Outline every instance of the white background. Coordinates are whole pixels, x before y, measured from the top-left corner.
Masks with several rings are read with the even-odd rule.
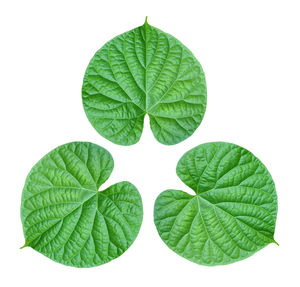
[[[232,286],[300,286],[299,271],[300,239],[299,208],[300,198],[299,181],[300,67],[300,45],[299,38],[300,22],[298,1],[187,1],[140,0],[100,1],[14,1],[0,1],[0,95],[1,139],[0,146],[1,190],[0,213],[1,227],[0,246],[0,286]],[[176,176],[175,167],[182,154],[195,146],[210,141],[226,141],[238,144],[252,151],[268,168],[276,183],[279,205],[275,237],[281,246],[271,244],[248,259],[227,266],[211,267],[200,266],[182,258],[167,248],[158,235],[153,222],[153,204],[160,191],[170,188],[189,190]],[[24,242],[19,212],[22,188],[27,174],[35,163],[50,150],[61,144],[77,140],[94,142],[108,149],[114,157],[115,167],[112,175],[102,188],[122,180],[128,180],[135,184],[142,195],[144,206],[144,220],[139,234],[133,245],[119,258],[99,267],[84,269],[78,269],[58,264],[29,248],[19,249]],[[81,101],[81,88],[84,72],[91,57],[103,44],[115,36],[143,24],[146,14],[149,23],[173,35],[186,45],[200,61],[206,74],[208,93],[208,103],[204,120],[193,136],[178,145],[165,146],[157,142],[151,133],[147,117],[142,138],[138,144],[128,147],[118,146],[106,140],[95,131],[85,116]]]

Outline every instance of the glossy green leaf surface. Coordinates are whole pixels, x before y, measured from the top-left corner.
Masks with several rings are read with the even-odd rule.
[[[101,265],[118,257],[128,249],[135,239],[139,231],[143,215],[142,201],[139,192],[133,184],[124,181],[115,184],[104,190],[99,191],[99,187],[107,180],[113,169],[113,159],[109,152],[103,148],[94,144],[86,142],[73,142],[58,147],[42,158],[32,169],[27,177],[22,195],[21,214],[25,239],[25,246],[29,246],[53,260],[63,264],[78,267],[89,267]]]
[[[204,265],[221,265],[235,262],[247,258],[270,243],[275,242],[274,235],[277,212],[277,197],[274,183],[271,176],[265,166],[248,150],[233,144],[221,142],[216,142],[199,145],[185,154],[179,161],[177,167],[177,174],[184,183],[195,191],[194,195],[178,190],[167,190],[161,193],[155,201],[154,218],[159,235],[168,247],[183,257],[196,263]]]
[[[200,64],[190,51],[180,42],[172,36],[150,25],[146,21],[144,25],[117,36],[98,50],[90,62],[85,74],[82,90],[83,105],[87,116],[94,128],[105,138],[117,144],[124,145],[131,145],[137,143],[142,133],[145,115],[149,115],[151,129],[156,139],[163,144],[170,145],[178,143],[191,136],[200,124],[204,115],[206,107],[206,85],[204,73]]]

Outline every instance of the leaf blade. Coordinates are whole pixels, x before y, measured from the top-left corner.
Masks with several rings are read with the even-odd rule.
[[[123,145],[130,145],[135,143],[140,139],[143,127],[144,114],[149,114],[151,129],[155,137],[159,142],[169,145],[178,143],[192,135],[202,121],[206,106],[206,86],[204,73],[200,64],[189,50],[180,42],[172,36],[150,25],[146,21],[144,25],[117,36],[98,50],[88,66],[84,79],[82,94],[83,104],[87,117],[96,130],[103,136],[112,142]],[[122,129],[126,123],[128,128]]]
[[[277,197],[274,183],[271,176],[263,164],[250,152],[236,145],[218,142],[203,144],[189,151],[179,160],[176,171],[180,179],[195,191],[195,196],[191,195],[186,209],[176,214],[179,205],[175,202],[181,195],[186,194],[182,191],[177,191],[176,197],[168,191],[163,192],[156,200],[154,212],[155,224],[159,234],[168,247],[185,258],[199,264],[210,266],[228,264],[247,258],[270,243],[276,243],[274,236],[277,208]],[[167,214],[170,208],[162,198],[166,196],[174,200],[172,208],[173,214]],[[173,228],[168,225],[169,221],[173,221]]]
[[[128,249],[135,239],[139,231],[142,220],[143,211],[141,198],[136,188],[130,182],[123,182],[113,185],[104,191],[98,192],[100,185],[106,181],[113,169],[113,160],[110,154],[104,149],[94,144],[82,142],[74,142],[56,148],[40,160],[31,170],[26,180],[22,195],[21,212],[21,217],[25,239],[24,247],[29,246],[53,260],[66,265],[77,267],[89,267],[101,265],[118,257]],[[120,228],[130,228],[129,235],[123,239],[123,243],[116,249],[113,242],[119,235]],[[129,203],[119,202],[120,207],[118,213],[112,206],[119,197],[130,202],[134,199],[135,208],[127,208]],[[125,211],[132,216],[131,221],[121,221],[117,227],[117,223],[124,215]],[[109,203],[105,196],[112,190],[116,193]],[[109,213],[110,219],[106,218]]]

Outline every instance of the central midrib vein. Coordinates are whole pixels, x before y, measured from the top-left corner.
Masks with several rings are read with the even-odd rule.
[[[147,113],[148,107],[148,101],[147,84],[147,33],[148,27],[147,18],[146,16],[145,25],[144,23],[145,31],[145,96],[146,100],[145,113]]]
[[[202,218],[202,215],[200,205],[200,200],[204,201],[205,202],[210,206],[213,208],[216,208],[227,214],[231,217],[240,222],[246,225],[250,228],[256,232],[269,239],[269,240],[271,239],[274,243],[275,241],[274,239],[269,237],[257,230],[252,227],[246,223],[242,221],[238,218],[234,216],[228,212],[223,209],[212,203],[208,200],[204,198],[199,194],[196,194],[192,199],[196,198],[198,206],[198,211]],[[208,237],[209,235],[207,231]],[[206,227],[205,228],[206,230]]]
[[[63,220],[72,213],[76,210],[81,207],[88,201],[94,197],[96,196],[97,197],[96,202],[96,211],[98,211],[98,197],[101,191],[97,190],[93,190],[81,187],[76,188],[77,189],[79,189],[87,191],[92,193],[92,195],[80,202],[79,203],[78,201],[79,205],[60,218],[57,218],[57,222],[55,223],[45,230],[40,234],[32,239],[28,242],[25,242],[24,246],[20,247],[23,248],[29,246],[30,246],[31,242],[32,242],[42,235],[54,226]],[[75,187],[69,187],[74,189],[75,189]],[[28,230],[30,228],[29,226]]]

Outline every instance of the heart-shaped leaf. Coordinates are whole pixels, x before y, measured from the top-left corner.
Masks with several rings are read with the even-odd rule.
[[[229,143],[217,142],[203,144],[196,147],[183,155],[177,166],[177,174],[184,183],[195,191],[195,196],[179,190],[166,190],[159,195],[155,203],[154,218],[159,235],[168,247],[183,257],[196,263],[206,265],[219,265],[232,263],[247,258],[270,243],[275,242],[274,235],[277,210],[277,197],[273,180],[267,169],[252,153],[241,147]]]
[[[107,42],[94,56],[90,62],[85,74],[82,90],[83,105],[87,116],[92,125],[102,136],[115,143],[123,145],[131,145],[137,143],[142,133],[145,115],[149,114],[151,129],[156,139],[163,144],[172,145],[180,142],[192,135],[202,121],[206,106],[206,86],[204,73],[200,64],[190,51],[174,37],[148,24],[147,19],[144,25],[122,34]]]
[[[101,265],[118,257],[129,248],[138,234],[142,221],[143,211],[141,197],[134,185],[128,182],[119,182],[102,191],[98,191],[99,187],[107,180],[113,169],[113,159],[108,151],[94,144],[86,142],[73,142],[61,146],[53,150],[41,159],[32,169],[27,177],[22,195],[21,216],[25,238],[25,246],[29,246],[53,260],[63,264],[78,267],[89,267]]]

